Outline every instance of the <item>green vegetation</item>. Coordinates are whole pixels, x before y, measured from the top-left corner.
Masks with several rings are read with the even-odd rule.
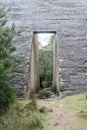
[[[51,113],[47,113],[45,114],[45,118],[48,119],[44,122],[44,126],[46,126],[42,129],[44,130],[51,130],[49,129],[55,130],[59,130],[64,129],[64,124],[65,126],[65,130],[67,127],[67,129],[69,128],[71,124],[73,124],[71,128],[69,129],[76,130],[87,130],[87,112],[86,114],[87,110],[87,101],[86,97],[87,93],[83,94],[81,94],[72,96],[68,96],[60,100],[52,99],[51,98],[51,102],[55,102],[55,100],[57,104],[58,105],[54,106],[54,109],[51,116]],[[57,110],[59,114],[59,112],[62,113],[58,115],[61,115],[59,119],[57,117]],[[56,111],[54,111],[55,109],[56,106]],[[70,113],[68,116],[68,112]],[[66,121],[66,125],[65,123]],[[50,103],[50,100],[49,101]]]
[[[40,72],[40,82],[41,86],[44,86],[44,83],[47,87],[48,86],[52,85],[53,71],[53,43],[54,37],[53,34],[49,40],[48,44],[44,46],[40,46],[39,54],[39,58]]]
[[[60,101],[57,102],[60,103],[60,106],[68,109],[71,110],[78,112],[79,112],[86,109],[87,107],[87,105],[86,94],[81,94],[72,96],[65,97],[65,98],[60,100]]]
[[[86,94],[82,94],[78,95],[65,97],[65,98],[60,100],[52,99],[48,101],[53,103],[54,102],[58,103],[58,105],[53,107],[49,109],[44,106],[40,107],[40,103],[39,106],[39,110],[38,108],[36,100],[34,99],[30,101],[28,100],[20,100],[14,104],[12,106],[11,104],[7,113],[2,116],[4,117],[0,117],[0,130],[43,130],[50,130],[50,129],[54,130],[58,130],[59,127],[60,129],[60,118],[59,121],[57,117],[56,116],[56,112],[58,111],[53,111],[56,109],[56,110],[64,112],[66,116],[61,115],[61,118],[65,121],[66,119],[66,122],[69,121],[68,126],[69,124],[69,123],[73,123],[74,125],[72,128],[72,130],[86,130],[87,128],[87,113],[85,113],[87,110],[87,103]],[[68,112],[68,110],[70,114],[71,112],[70,116],[65,113]],[[52,111],[53,108],[55,109]],[[76,116],[76,118],[73,117]],[[46,101],[41,101],[44,102]],[[45,103],[44,105],[46,105]],[[42,117],[43,115],[43,119]],[[76,120],[73,120],[74,119]]]
[[[87,93],[83,93],[85,94],[81,94],[72,96],[65,97],[64,99],[58,101],[58,105],[59,104],[61,108],[63,108],[72,112],[75,112],[78,118],[74,123],[76,128],[78,128],[75,130],[86,130],[87,128],[87,100],[86,96],[87,98]],[[72,118],[71,116],[70,119]]]
[[[16,32],[14,24],[10,27],[5,26],[6,24],[7,18],[5,18],[8,11],[5,12],[4,9],[5,11],[4,7],[2,8],[0,8],[0,130],[35,130],[39,128],[40,130],[43,128],[42,121],[40,114],[37,107],[37,103],[34,97],[33,96],[31,102],[27,101],[26,102],[24,101],[16,101],[15,95],[12,84],[11,85],[10,80],[12,76],[15,72],[23,73],[25,71],[22,69],[18,68],[19,64],[23,61],[24,61],[24,58],[22,57],[15,57],[13,54],[14,51],[16,51],[16,47],[13,44],[13,38],[20,32]],[[26,103],[27,102],[27,105]]]
[[[14,102],[15,98],[15,96],[13,88],[10,82],[10,79],[13,74],[17,68],[21,61],[23,61],[23,58],[21,57],[16,57],[12,55],[15,50],[16,52],[16,48],[13,44],[12,41],[14,37],[17,33],[15,29],[14,23],[11,27],[9,27],[5,26],[7,21],[6,15],[8,11],[9,10],[5,11],[4,7],[2,8],[0,8],[0,114],[9,107],[9,104]]]
[[[86,113],[84,112],[80,112],[80,117],[87,120],[87,111]]]
[[[41,116],[38,110],[39,109],[34,108],[36,109],[31,109],[35,106],[33,106],[32,101],[27,101],[21,100],[23,101],[18,101],[14,104],[13,105],[11,104],[7,113],[4,114],[4,115],[0,117],[0,130],[37,130],[37,129],[41,130],[43,128],[42,121],[43,121]]]

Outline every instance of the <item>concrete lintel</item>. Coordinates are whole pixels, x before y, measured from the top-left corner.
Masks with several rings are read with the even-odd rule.
[[[43,33],[51,33],[56,34],[56,31],[35,31],[32,33],[36,34]]]

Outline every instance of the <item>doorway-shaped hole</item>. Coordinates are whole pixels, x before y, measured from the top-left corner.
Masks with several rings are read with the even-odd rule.
[[[56,89],[57,94],[60,94],[59,87],[59,70],[58,66],[59,68],[58,61],[58,50],[57,37],[56,32],[34,32],[33,35],[32,51],[31,56],[31,62],[30,73],[30,77],[29,82],[30,80],[29,87],[29,94],[32,95],[32,91],[36,91],[38,88],[42,88],[46,87],[44,88],[50,87],[52,86],[55,91]]]
[[[48,88],[46,87],[51,87],[53,83],[53,51],[54,37],[54,33],[38,33],[38,37],[39,49],[39,54],[38,52],[39,56],[39,69],[40,83],[40,88],[44,88],[44,87]]]

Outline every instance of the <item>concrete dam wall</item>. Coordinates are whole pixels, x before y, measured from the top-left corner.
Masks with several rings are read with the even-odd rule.
[[[85,0],[0,0],[0,5],[5,5],[7,9],[10,6],[11,10],[8,14],[8,20],[7,25],[9,26],[14,22],[16,26],[16,28],[20,28],[24,29],[20,36],[19,36],[14,39],[14,43],[17,48],[17,51],[13,54],[16,55],[22,55],[25,57],[25,61],[20,65],[20,67],[25,69],[25,73],[17,73],[13,76],[12,81],[13,84],[17,94],[20,96],[22,96],[26,95],[26,91],[28,91],[29,78],[30,72],[30,62],[33,34],[33,32],[38,31],[55,31],[57,36],[58,61],[59,75],[59,86],[62,91],[66,90],[71,91],[71,90],[75,93],[81,92],[83,91],[87,91],[87,10],[86,5],[87,7],[87,1]]]

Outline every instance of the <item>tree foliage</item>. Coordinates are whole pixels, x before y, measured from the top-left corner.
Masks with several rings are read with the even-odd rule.
[[[11,103],[15,100],[15,96],[12,85],[11,84],[9,80],[11,77],[13,73],[17,67],[19,63],[19,57],[15,57],[11,54],[16,50],[16,47],[13,45],[12,40],[13,38],[16,34],[14,23],[11,27],[7,27],[5,26],[7,21],[6,15],[7,11],[5,11],[4,7],[2,8],[0,8],[0,107],[1,111],[3,107],[5,110],[9,105]]]
[[[49,40],[48,44],[46,46],[42,46],[39,51],[39,55],[40,69],[40,79],[41,85],[43,81],[44,83],[44,81],[48,83],[47,84],[51,85],[49,84],[52,83],[53,71],[53,39],[54,41],[53,37],[55,36],[51,36],[51,38]]]

